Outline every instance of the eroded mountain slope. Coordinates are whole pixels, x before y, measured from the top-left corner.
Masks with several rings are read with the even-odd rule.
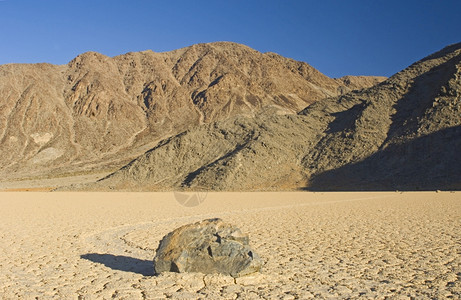
[[[242,116],[193,129],[164,141],[120,170],[92,185],[82,187],[86,189],[106,189],[151,190],[179,189],[236,190],[273,190],[303,188],[328,190],[347,189],[461,189],[461,164],[459,160],[461,115],[461,43],[448,47],[414,64],[378,85],[368,89],[318,101],[304,109],[297,115],[282,115],[262,114],[254,117]]]
[[[154,146],[160,139],[177,134],[198,125],[228,118],[238,114],[254,115],[260,111],[283,114],[294,113],[317,100],[342,93],[358,86],[349,87],[346,83],[327,77],[306,63],[299,62],[271,53],[264,54],[245,46],[233,43],[221,42],[208,44],[200,44],[170,52],[158,53],[147,51],[122,55],[112,58],[93,52],[83,53],[64,66],[56,66],[47,64],[21,65],[14,64],[0,66],[0,171],[3,178],[87,171],[117,167]],[[378,79],[359,79],[365,88]]]

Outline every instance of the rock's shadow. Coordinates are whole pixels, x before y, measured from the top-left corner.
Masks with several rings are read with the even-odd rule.
[[[154,276],[153,260],[143,260],[131,257],[117,255],[107,254],[89,253],[79,256],[83,259],[102,264],[114,270],[119,270],[127,272],[131,272],[140,274],[144,276]]]

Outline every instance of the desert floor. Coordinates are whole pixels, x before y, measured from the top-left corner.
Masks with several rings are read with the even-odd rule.
[[[200,194],[203,203],[193,207],[186,207],[177,202],[174,193],[88,193],[2,192],[0,198],[0,298],[5,299],[92,299],[96,298],[155,299],[169,298],[180,299],[232,299],[240,297],[245,299],[359,298],[461,298],[461,194],[448,192],[400,193],[396,192],[376,193],[316,193],[300,192],[272,193],[218,193]],[[250,244],[266,263],[260,273],[235,279],[221,275],[186,274],[166,273],[154,277],[152,262],[158,242],[165,234],[181,225],[216,216],[236,225],[250,235]]]

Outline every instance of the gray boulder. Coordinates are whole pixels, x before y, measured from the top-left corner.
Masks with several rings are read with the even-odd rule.
[[[196,223],[183,226],[167,234],[160,242],[154,260],[154,269],[156,274],[164,272],[199,272],[207,274],[218,273],[237,277],[257,272],[262,268],[262,261],[258,255],[250,248],[248,235],[243,233],[235,226],[226,223],[217,218],[204,220]]]

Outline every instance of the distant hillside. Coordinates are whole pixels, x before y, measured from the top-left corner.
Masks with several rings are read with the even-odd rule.
[[[13,64],[0,66],[0,174],[4,178],[89,171],[119,167],[155,145],[160,139],[175,135],[195,126],[225,119],[240,114],[251,116],[262,111],[280,114],[292,114],[318,100],[377,83],[381,78],[358,78],[347,81],[331,79],[307,64],[282,57],[273,53],[264,54],[239,44],[222,42],[207,44],[200,44],[167,53],[156,53],[149,51],[127,54],[111,58],[91,51],[78,56],[66,65],[59,66],[47,64]]]
[[[461,43],[448,47],[414,64],[374,87],[315,102],[296,115],[280,115],[264,113],[254,116],[239,116],[192,129],[163,141],[147,152],[108,177],[96,183],[80,187],[84,189],[153,190],[191,189],[196,190],[272,190],[295,189],[328,190],[390,190],[461,189],[461,73]]]

